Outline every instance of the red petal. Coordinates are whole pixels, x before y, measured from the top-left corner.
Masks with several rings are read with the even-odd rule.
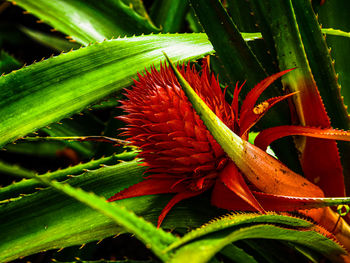
[[[253,211],[256,210],[252,207],[248,203],[238,196],[224,185],[221,181],[217,180],[214,187],[213,192],[212,190],[211,201],[212,205],[216,206],[217,207],[229,210]]]
[[[162,222],[167,214],[171,209],[174,205],[183,200],[186,199],[196,196],[202,193],[206,190],[206,188],[200,191],[191,191],[181,192],[174,196],[165,207],[158,218],[157,227],[159,228]]]
[[[262,111],[261,112],[257,112],[253,110],[247,112],[240,120],[240,131],[239,135],[244,138],[248,132],[249,132],[250,128],[256,124],[265,114],[267,111],[277,103],[295,94],[296,94],[296,92],[285,95],[273,98],[270,99],[265,102],[267,106],[265,106],[266,108],[261,109]]]
[[[256,199],[247,185],[242,176],[233,162],[229,162],[220,174],[220,179],[225,185],[225,186],[253,207],[258,211],[264,213],[265,213],[265,211]]]
[[[214,159],[213,155],[209,152],[207,153],[200,153],[191,155],[191,159],[192,158],[198,161],[198,163],[202,165],[203,164],[210,162],[212,162]]]
[[[276,140],[287,136],[298,135],[317,138],[337,140],[350,141],[350,132],[333,129],[328,129],[312,127],[296,126],[291,126],[285,125],[287,126],[282,126],[274,127],[266,129],[259,133],[255,140],[254,144],[260,148],[266,151],[267,146],[271,144],[272,142]]]
[[[240,118],[244,118],[245,113],[246,114],[253,109],[258,99],[264,90],[272,83],[277,79],[287,73],[294,69],[295,68],[291,69],[288,69],[272,75],[266,78],[259,83],[248,93],[243,102],[240,113]]]
[[[108,199],[107,201],[110,202],[124,199],[128,198],[154,194],[175,193],[181,191],[185,191],[187,187],[183,184],[177,184],[178,178],[149,178],[151,179],[146,179],[121,191]],[[176,184],[176,186],[174,188],[173,186]]]
[[[282,163],[259,148],[247,142],[243,141],[243,145],[242,150],[235,163],[239,169],[244,175],[247,180],[257,187],[262,192],[278,195],[299,196],[323,197],[324,195],[321,189],[300,175],[291,170]]]
[[[148,134],[144,134],[148,137],[146,137],[148,141],[149,140],[160,141],[169,141],[169,137],[168,134],[154,134],[150,135]]]
[[[329,206],[328,201],[335,198],[324,198],[302,197],[297,197],[277,195],[273,195],[252,191],[257,201],[268,211],[293,211],[325,207]],[[218,181],[215,185],[212,196],[212,204],[220,208],[229,210],[246,211],[250,211],[254,210],[252,207],[242,200],[239,196],[235,194],[228,188],[223,184]]]
[[[343,170],[336,141],[330,140],[321,140],[313,138],[305,138],[296,142],[296,146],[301,153],[300,157],[301,163],[305,177],[310,181],[318,185],[324,192],[326,196],[345,196],[345,188]],[[331,128],[331,123],[318,90],[317,86],[313,78],[307,73],[298,72],[285,81],[285,85],[289,86],[290,89],[300,91],[298,99],[294,101],[299,118],[300,123],[304,126],[314,127]]]
[[[293,211],[306,209],[310,209],[326,207],[330,206],[329,202],[338,198],[328,198],[306,197],[297,197],[277,195],[272,195],[260,192],[253,192],[258,201],[268,210],[275,211]]]
[[[336,141],[332,140],[321,140],[317,138],[306,138],[306,143],[301,155],[301,163],[304,174],[307,179],[315,184],[321,188],[324,192],[326,196],[330,197],[335,196],[339,197],[346,196],[345,189],[343,170],[340,160],[340,157]]]
[[[239,87],[238,88],[238,83],[237,81],[236,86],[234,90],[233,98],[231,106],[232,110],[233,110],[235,122],[238,123],[238,109],[239,95],[242,88],[246,82],[245,80],[244,83]]]

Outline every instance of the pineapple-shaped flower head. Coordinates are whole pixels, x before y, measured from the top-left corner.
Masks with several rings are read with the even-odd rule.
[[[223,150],[210,133],[188,100],[172,70],[165,65],[161,65],[160,72],[153,68],[143,76],[139,74],[132,89],[127,91],[126,95],[127,99],[122,101],[122,108],[128,115],[117,117],[127,123],[124,134],[133,145],[140,147],[141,151],[139,157],[143,159],[142,165],[147,166],[148,176],[142,181],[114,195],[107,201],[114,201],[132,197],[155,194],[174,193],[174,196],[162,211],[158,219],[158,227],[172,207],[180,201],[200,194],[207,190],[212,188],[212,204],[227,209],[258,211],[263,213],[267,210],[287,210],[286,206],[295,210],[306,204],[305,200],[297,200],[287,203],[285,197],[268,194],[282,194],[273,192],[267,193],[264,189],[251,182],[248,186],[238,167],[228,158]],[[246,141],[251,127],[276,103],[294,94],[294,93],[279,97],[272,98],[257,105],[257,101],[262,92],[275,80],[291,70],[288,70],[275,74],[265,79],[255,86],[246,96],[240,108],[238,97],[243,86],[236,85],[231,106],[225,99],[225,95],[214,75],[209,73],[208,63],[204,60],[201,73],[197,72],[195,68],[189,64],[178,68],[190,85],[200,97],[221,120],[225,124],[233,131]],[[273,140],[300,132],[312,134],[313,130],[295,126],[280,126],[277,131],[272,128],[270,133],[267,129],[256,140],[265,148]],[[311,184],[303,177],[298,176],[299,183],[309,186],[308,190],[293,196],[308,196],[304,193],[313,193],[309,196],[321,197],[324,193],[318,187]]]

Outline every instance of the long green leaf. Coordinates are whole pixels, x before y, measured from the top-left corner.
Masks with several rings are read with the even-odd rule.
[[[28,28],[24,27],[19,28],[27,35],[33,39],[34,40],[52,49],[60,52],[63,51],[68,51],[72,49],[76,49],[80,47],[81,46],[77,43],[71,42],[66,39],[59,38],[59,37]]]
[[[126,161],[134,159],[136,156],[136,152],[125,152],[125,153],[113,155],[106,157],[101,158],[97,160],[92,160],[86,163],[79,164],[74,166],[52,172],[49,172],[38,176],[44,177],[51,180],[62,181],[67,179],[71,177],[77,176],[83,174],[87,171],[95,170],[100,168],[101,166],[110,165],[115,165],[122,161]],[[11,199],[19,197],[21,195],[32,193],[38,191],[35,189],[45,187],[36,180],[32,179],[23,179],[22,181],[0,188],[0,201],[1,199],[3,204],[6,199]],[[37,174],[32,171],[25,170],[15,166],[4,163],[0,163],[0,169],[1,173],[12,175],[19,177],[25,177],[34,176]]]
[[[107,237],[122,233],[126,231],[115,225],[112,220],[79,202],[59,193],[51,188],[46,188],[32,194],[26,195],[18,199],[0,206],[0,262],[13,260],[19,257],[36,253],[40,251],[77,245],[100,240]],[[65,182],[75,187],[79,187],[87,191],[92,191],[96,194],[107,198],[119,191],[142,180],[143,167],[138,165],[137,160],[104,167],[96,170],[86,170],[83,174],[73,177]],[[209,205],[209,200],[200,199],[183,202],[172,210],[164,222],[164,227],[173,229],[177,227],[195,227],[222,213]],[[162,209],[170,199],[171,195],[147,196],[118,201],[119,204],[152,222],[156,221]],[[35,183],[32,179],[27,182]]]
[[[78,112],[93,103],[108,95],[132,84],[132,78],[135,78],[137,73],[152,65],[158,67],[164,57],[160,51],[165,51],[174,61],[196,59],[213,52],[213,49],[205,34],[179,34],[169,35],[152,35],[106,41],[48,59],[38,63],[28,66],[4,76],[0,77],[0,147],[30,132]]]
[[[2,50],[0,50],[0,75],[3,74],[8,73],[15,69],[17,69],[21,67],[21,63],[11,56],[4,51]]]
[[[242,227],[243,228],[229,230],[216,233],[200,239],[182,247],[178,250],[172,258],[172,262],[178,262],[187,261],[199,263],[200,262],[206,262],[211,259],[214,255],[230,243],[240,240],[256,238],[283,240],[306,246],[322,254],[335,262],[342,262],[341,256],[346,254],[345,250],[340,245],[315,231],[303,231],[278,227],[280,226],[259,224],[258,225]],[[201,250],[201,254],[197,252]]]
[[[190,0],[191,5],[205,30],[216,51],[216,53],[221,61],[231,86],[233,87],[237,81],[243,81],[247,80],[247,84],[251,87],[267,76],[264,70],[242,37],[236,26],[230,18],[218,0],[208,0],[205,3],[199,0]]]
[[[71,37],[78,42],[87,46],[90,42],[100,41],[114,37],[145,33],[158,32],[158,29],[155,27],[145,18],[136,13],[131,7],[125,4],[120,0],[101,0],[97,1],[91,0],[77,0],[73,1],[69,0],[39,0],[35,1],[27,0],[12,1],[17,4],[29,12],[36,16],[42,21]]]
[[[143,0],[122,0],[123,2],[131,8],[135,10],[135,12],[136,12],[143,17],[147,18],[152,23],[150,18],[145,7],[143,3]]]
[[[222,250],[220,251],[224,256],[228,258],[234,262],[239,263],[243,262],[248,263],[257,263],[257,261],[250,255],[242,249],[238,247],[233,244],[231,244],[227,246]]]
[[[128,232],[134,234],[139,239],[160,258],[165,261],[169,258],[169,254],[161,252],[165,247],[174,242],[177,238],[173,235],[161,229],[157,229],[155,226],[141,218],[136,216],[133,212],[129,211],[123,206],[119,206],[115,203],[109,203],[106,199],[96,195],[94,193],[85,191],[80,188],[75,188],[67,184],[63,184],[56,181],[52,181],[45,177],[34,176],[30,176],[31,179],[35,179],[40,182],[55,189],[55,190],[73,198],[104,215],[110,218]]]
[[[16,143],[7,144],[4,148],[8,153],[14,154],[18,154],[24,156],[30,156],[34,157],[41,158],[41,157],[54,159],[57,158],[57,153],[60,152],[64,151],[65,147],[65,145],[60,142],[49,142],[43,141],[45,142],[38,142],[34,143],[30,142]]]
[[[329,51],[323,36],[320,26],[316,20],[315,14],[313,12],[310,1],[305,0],[293,0],[293,5],[300,30],[300,32],[303,42],[308,60],[319,91],[321,95],[331,121],[333,127],[341,129],[350,129],[350,120],[347,112],[343,104],[339,90],[340,88],[337,81],[337,78]],[[333,32],[329,30],[326,32]]]
[[[339,84],[342,86],[341,93],[344,97],[344,101],[346,105],[350,106],[350,66],[348,62],[348,59],[350,51],[350,41],[349,37],[350,27],[350,23],[348,17],[348,11],[350,7],[350,2],[346,0],[339,0],[337,1],[325,1],[325,4],[319,8],[319,20],[323,27],[328,27],[332,28],[339,29],[346,32],[333,31],[333,33],[340,33],[337,35],[347,36],[347,38],[341,38],[334,36],[327,36],[326,40],[329,47],[332,49],[330,53],[332,57],[335,61],[335,69],[339,76]],[[348,111],[350,114],[350,110],[348,107]],[[331,30],[329,33],[332,34]]]
[[[179,32],[182,24],[183,24],[185,15],[188,8],[188,1],[168,0],[158,0],[153,3],[150,14],[156,24],[161,28],[163,32],[167,32],[174,33]]]
[[[211,234],[234,227],[238,227],[243,225],[264,224],[277,224],[282,226],[286,226],[296,228],[309,228],[313,225],[311,222],[295,217],[291,217],[280,215],[273,213],[263,215],[255,213],[247,213],[237,214],[233,213],[224,216],[219,219],[215,219],[199,228],[187,234],[183,237],[169,246],[166,250],[167,251],[180,247],[189,242],[199,238],[203,236]]]

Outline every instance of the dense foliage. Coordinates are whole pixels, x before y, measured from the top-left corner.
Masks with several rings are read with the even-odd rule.
[[[46,262],[52,259],[64,262],[185,262],[317,262],[323,259],[336,262],[350,262],[349,216],[345,211],[350,200],[347,196],[350,190],[350,173],[349,112],[345,105],[350,103],[350,69],[346,58],[350,53],[349,1],[270,0],[182,1],[175,0],[151,1],[133,0],[22,0],[12,1],[0,0],[0,145],[3,150],[0,154],[0,263],[15,260]],[[209,142],[220,147],[221,155],[238,166],[220,178],[222,183],[259,211],[241,206],[221,187],[211,193],[212,184],[198,195],[189,195],[168,210],[160,229],[155,226],[163,209],[174,196],[173,183],[167,191],[147,192],[126,196],[115,202],[106,202],[110,196],[144,183],[145,166],[141,166],[140,149],[122,140],[120,128],[126,127],[118,116],[124,115],[119,100],[125,100],[123,89],[130,87],[145,69],[156,71],[165,60],[164,52],[174,63],[190,61],[190,65],[198,69],[204,62],[218,78],[227,102],[216,104],[213,113],[176,71],[171,77],[178,89],[183,88],[188,99],[181,95],[197,122],[202,119],[201,130],[213,134]],[[233,120],[240,109],[247,109],[246,122],[237,120],[229,130],[216,116],[228,112],[225,104],[234,105]],[[259,131],[255,147],[247,143],[248,134],[239,130],[242,123],[248,124],[250,143]],[[201,93],[201,99],[213,100],[220,87],[214,78],[216,92]],[[272,142],[269,150],[279,161],[258,148],[264,148]],[[285,128],[262,133],[277,125]],[[197,81],[189,82],[198,93]],[[148,145],[146,137],[138,146]],[[171,172],[171,159],[165,166]],[[289,73],[273,74],[294,68]],[[235,92],[245,80],[244,88]]]

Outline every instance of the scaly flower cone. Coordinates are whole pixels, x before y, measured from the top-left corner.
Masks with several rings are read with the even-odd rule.
[[[209,74],[208,64],[204,63],[201,74],[189,66],[178,69],[196,93],[226,126],[236,134],[242,147],[239,157],[234,163],[212,136],[188,100],[173,72],[167,66],[161,66],[160,72],[153,68],[143,76],[139,75],[139,81],[135,81],[134,89],[126,91],[127,100],[122,101],[122,107],[129,115],[118,117],[127,123],[124,134],[132,144],[141,148],[140,156],[143,160],[149,174],[143,181],[120,192],[109,199],[111,201],[145,195],[168,193],[174,193],[174,196],[163,210],[158,219],[158,228],[171,208],[180,201],[200,194],[212,188],[212,204],[227,209],[265,212],[265,210],[282,211],[292,211],[329,206],[329,200],[325,199],[322,190],[301,176],[293,172],[276,159],[257,147],[247,142],[249,130],[273,105],[293,95],[294,93],[270,99],[256,106],[257,101],[261,93],[275,80],[291,70],[281,72],[267,78],[254,87],[247,95],[239,110],[238,103],[238,96],[243,85],[235,88],[232,104],[227,103],[216,78]],[[331,129],[322,129],[308,127],[282,126],[282,131],[264,133],[259,140],[262,145],[267,144],[281,137],[302,133],[326,139],[333,139],[350,140],[350,133]],[[332,221],[333,225],[323,226],[331,233],[337,222]],[[341,218],[342,227],[350,228]],[[350,249],[350,243],[345,245]]]

